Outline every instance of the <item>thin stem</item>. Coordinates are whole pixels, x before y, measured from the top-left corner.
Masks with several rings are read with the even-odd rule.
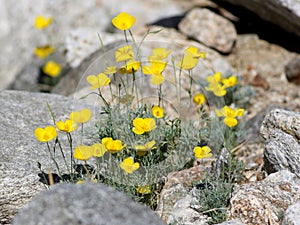
[[[71,173],[71,177],[73,180],[73,174],[72,176],[73,172],[73,168],[75,164],[75,162],[73,156],[73,150],[72,141],[72,137],[70,133],[67,133],[67,136],[70,147],[70,155],[71,167],[71,171],[70,175]],[[81,131],[83,135],[83,123],[82,126]],[[81,145],[82,143],[82,138],[81,139]],[[82,135],[80,136],[82,137]]]
[[[46,142],[47,144],[47,148],[50,154],[51,159],[52,159],[56,167],[60,178],[62,179],[62,175],[59,168],[58,164],[55,159],[52,153],[48,142]]]
[[[124,34],[126,43],[128,44],[128,38],[127,37],[126,30],[124,30]]]
[[[58,145],[61,153],[63,157],[65,165],[66,165],[67,169],[70,174],[72,173],[72,169],[71,171],[66,160],[66,158],[62,149],[62,148],[61,144],[59,140],[57,140]]]

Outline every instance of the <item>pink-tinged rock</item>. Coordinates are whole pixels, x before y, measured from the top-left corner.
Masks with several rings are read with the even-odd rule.
[[[190,11],[184,19],[180,22],[179,27],[180,31],[189,37],[195,39],[200,42],[223,53],[229,53],[232,49],[237,38],[237,34],[236,30],[234,26],[231,22],[224,18],[214,13],[207,9],[196,8]]]

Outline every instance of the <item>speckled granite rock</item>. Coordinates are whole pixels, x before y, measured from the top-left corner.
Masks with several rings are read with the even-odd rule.
[[[284,218],[282,224],[283,225],[299,225],[300,223],[300,202],[298,202],[294,204],[289,206],[285,213]]]
[[[231,219],[238,219],[242,222],[248,225],[268,224],[279,225],[280,223],[278,216],[280,211],[284,211],[291,205],[300,201],[300,181],[296,175],[286,170],[282,170],[282,171],[269,175],[264,181],[240,185],[236,185],[230,201],[230,206],[228,212]]]
[[[180,22],[179,27],[180,31],[188,36],[197,40],[202,43],[219,51],[223,53],[229,53],[231,50],[237,37],[237,33],[234,26],[231,22],[220,16],[207,9],[195,8],[188,13],[184,19]]]
[[[263,122],[261,127],[260,132],[262,136],[265,140],[264,159],[264,168],[268,173],[272,173],[280,170],[287,169],[294,173],[300,178],[300,168],[299,164],[300,156],[300,146],[299,142],[300,138],[300,114],[298,113],[285,110],[281,109],[274,109],[266,116]]]
[[[37,196],[27,205],[22,209],[18,215],[14,218],[13,225],[37,225],[41,224],[46,225],[113,225],[119,224],[126,225],[139,225],[143,224],[152,225],[165,225],[154,212],[144,206],[134,202],[126,195],[102,184],[87,183],[82,185],[74,184],[63,184],[57,185],[49,190],[42,193]]]
[[[193,194],[187,187],[193,182],[200,180],[203,175],[203,171],[204,169],[200,166],[196,166],[189,169],[171,173],[167,176],[167,181],[160,195],[160,199],[156,210],[167,224],[171,223],[178,223],[196,225],[207,225],[207,216],[204,215],[191,207],[192,205],[196,207],[200,207],[196,197]]]

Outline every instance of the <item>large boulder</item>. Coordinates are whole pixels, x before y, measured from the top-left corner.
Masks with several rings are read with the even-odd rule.
[[[300,0],[263,0],[265,1],[257,0],[221,0],[229,2],[233,4],[242,6],[252,11],[262,18],[280,26],[284,29],[299,36],[300,36]]]
[[[46,225],[113,225],[119,224],[126,225],[139,225],[143,224],[152,225],[165,225],[154,212],[144,206],[134,202],[126,195],[102,184],[87,183],[85,184],[63,184],[57,185],[35,197],[27,206],[22,209],[18,215],[14,218],[13,225],[37,225],[41,224]]]

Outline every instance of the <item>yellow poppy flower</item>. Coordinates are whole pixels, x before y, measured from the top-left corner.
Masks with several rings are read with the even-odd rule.
[[[61,66],[53,61],[49,61],[44,65],[43,70],[43,72],[48,75],[52,77],[56,77],[60,74],[61,70]]]
[[[244,112],[244,109],[240,108],[236,109],[236,110],[231,108],[227,106],[224,106],[221,111],[219,110],[215,110],[217,116],[220,117],[225,117],[223,121],[227,126],[231,128],[232,127],[236,126],[238,123],[237,119],[234,117],[243,116]]]
[[[126,45],[128,46],[124,46],[117,49],[114,53],[116,61],[116,62],[120,62],[132,59],[134,59],[134,51],[133,53],[132,46],[130,45]]]
[[[131,28],[135,23],[136,22],[136,18],[125,12],[121,12],[119,15],[112,19],[112,22],[114,26],[120,30],[127,30]]]
[[[91,85],[90,89],[93,90],[97,89],[101,87],[109,85],[110,81],[111,81],[109,77],[105,74],[103,73],[101,73],[96,76],[94,75],[90,75],[86,78],[87,82]]]
[[[162,73],[166,67],[167,63],[168,62],[156,61],[150,61],[151,66],[143,66],[143,68],[142,69],[144,74],[148,75],[152,75],[151,83],[157,85],[159,85],[164,82],[164,77],[162,74]]]
[[[151,61],[161,61],[167,58],[171,52],[170,50],[168,51],[167,52],[166,48],[157,48],[153,49],[153,55],[150,55],[148,58],[149,63]]]
[[[144,145],[136,145],[133,147],[137,150],[137,154],[140,156],[142,156],[146,155],[147,152],[153,149],[154,149],[154,144],[155,146],[156,142],[157,141],[153,140],[149,142],[148,142]]]
[[[71,112],[70,116],[70,120],[72,120],[77,123],[85,123],[90,120],[92,116],[92,112],[89,109],[85,108],[80,111],[77,111]]]
[[[158,106],[153,106],[152,109],[152,115],[156,118],[160,118],[164,117],[164,109]]]
[[[149,132],[154,129],[156,128],[156,123],[154,119],[152,118],[137,118],[133,120],[133,123],[134,127],[132,129],[134,133],[140,135],[146,133],[144,132]]]
[[[117,66],[110,66],[106,67],[106,68],[104,72],[104,73],[110,75],[108,74],[113,74],[117,72],[116,67]]]
[[[145,186],[138,186],[137,189],[138,193],[143,194],[147,194],[151,193],[151,187],[147,185],[143,185]]]
[[[141,62],[140,62],[133,60],[128,60],[130,61],[126,62],[126,64],[119,69],[119,72],[122,74],[126,73],[128,74],[132,74],[134,72],[138,71],[141,65]]]
[[[122,141],[120,140],[113,140],[112,138],[108,137],[102,139],[102,143],[105,147],[110,153],[116,153],[122,150],[126,145],[122,145]]]
[[[191,54],[185,54],[184,56],[177,64],[178,67],[183,69],[186,70],[190,70],[194,68],[198,63],[198,58],[195,57]]]
[[[202,105],[205,101],[205,96],[201,93],[197,94],[193,97],[193,99],[194,103],[197,105]]]
[[[50,25],[52,23],[53,19],[52,17],[47,18],[43,16],[37,16],[35,19],[35,27],[38,29],[44,29]]]
[[[36,47],[34,51],[34,54],[40,58],[43,59],[47,57],[48,55],[52,54],[55,50],[55,48],[51,46],[45,45],[47,46]]]
[[[50,141],[55,138],[57,137],[57,132],[55,128],[56,127],[50,126],[48,126],[43,129],[44,128],[39,127],[35,129],[34,133],[37,139],[38,140],[42,142],[46,142]]]
[[[100,143],[96,143],[92,145],[93,151],[93,156],[97,157],[101,157],[105,154],[107,150],[104,144]]]
[[[140,163],[136,162],[134,164],[134,161],[132,157],[127,157],[129,158],[125,158],[122,163],[121,161],[120,164],[121,169],[123,169],[126,173],[130,173],[129,174],[138,169],[140,165],[138,164]]]
[[[188,47],[185,51],[185,54],[190,55],[191,55],[195,58],[206,58],[206,53],[204,52],[198,52],[198,49],[196,47],[192,46]]]
[[[223,85],[222,85],[215,80],[217,79],[214,79],[210,80],[209,86],[208,86],[204,88],[208,91],[212,91],[214,94],[215,95],[219,97],[226,95],[227,91],[226,93],[226,87]]]
[[[194,154],[197,159],[208,158],[210,158],[212,156],[211,149],[207,146],[200,147],[198,146],[196,147],[195,147],[193,151],[194,151]]]
[[[229,76],[231,77],[222,79],[222,82],[226,88],[228,87],[232,87],[236,85],[238,82],[238,80],[236,76]]]
[[[221,72],[216,72],[214,75],[210,76],[207,77],[207,82],[212,83],[218,82],[217,83],[221,82],[222,78],[222,76]]]
[[[94,150],[92,146],[90,146],[80,145],[79,147],[78,145],[74,152],[74,158],[80,160],[84,161],[87,160],[93,156]]]
[[[77,130],[78,126],[77,123],[76,123],[72,120],[67,120],[64,122],[62,121],[56,122],[56,125],[59,130],[65,132],[69,132],[69,133],[74,131]]]

